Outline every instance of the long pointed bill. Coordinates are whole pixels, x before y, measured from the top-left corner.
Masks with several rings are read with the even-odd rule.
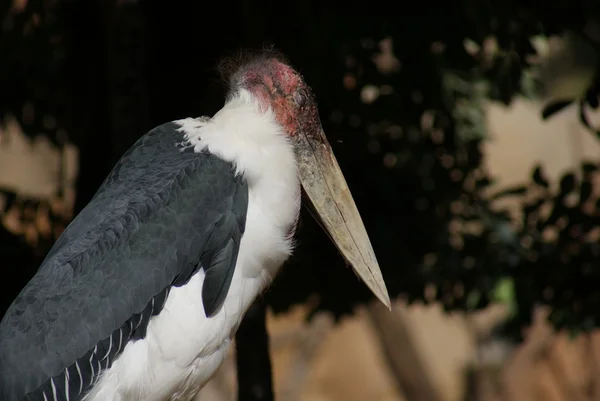
[[[380,301],[391,309],[389,296],[382,275],[366,230],[345,179],[322,129],[313,135],[298,134],[293,137],[295,147],[301,184],[321,222],[328,234],[344,257],[351,265],[357,274]]]

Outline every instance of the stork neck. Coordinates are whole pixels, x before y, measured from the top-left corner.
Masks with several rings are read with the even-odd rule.
[[[265,210],[279,218],[289,234],[290,229],[287,216],[291,214],[297,217],[300,199],[300,188],[293,145],[276,119],[272,110],[263,108],[250,92],[242,89],[229,99],[223,108],[211,118],[187,119],[179,122],[186,133],[189,142],[197,153],[206,150],[230,162],[235,166],[237,173],[243,175],[248,182],[251,197],[259,196]]]

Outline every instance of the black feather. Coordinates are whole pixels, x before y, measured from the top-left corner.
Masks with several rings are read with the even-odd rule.
[[[160,313],[172,286],[185,284],[200,267],[200,259],[209,254],[213,256],[205,260],[207,279],[204,288],[212,313],[222,303],[231,282],[240,240],[244,232],[249,190],[243,177],[237,176],[231,164],[208,153],[195,153],[178,145],[184,140],[178,124],[168,123],[154,129],[143,137],[123,156],[90,202],[60,236],[34,277],[19,294],[0,323],[0,401],[53,399],[53,391],[57,390],[57,400],[80,400],[101,371],[108,369],[128,341],[144,338],[151,317]],[[67,394],[65,382],[67,371],[69,375]]]
[[[202,296],[205,312],[208,317],[212,316],[219,310],[223,303],[231,282],[233,276],[236,258],[237,258],[237,249],[239,249],[239,239],[230,238],[226,246],[216,253],[207,269],[202,291]]]

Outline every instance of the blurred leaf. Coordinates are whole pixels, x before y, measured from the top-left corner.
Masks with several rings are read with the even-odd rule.
[[[580,188],[580,197],[579,201],[580,203],[585,202],[589,199],[592,194],[593,190],[593,186],[591,182],[587,180],[585,180],[581,183]]]
[[[522,195],[526,193],[528,189],[527,186],[521,185],[522,186],[518,186],[500,191],[490,196],[490,200],[495,200],[509,196],[511,196]]]
[[[598,92],[596,88],[594,88],[587,91],[585,100],[588,105],[593,109],[597,109],[599,105]]]
[[[549,184],[548,180],[544,177],[542,170],[542,168],[539,164],[538,166],[536,166],[532,174],[532,180],[533,178],[534,183],[545,188],[549,188]]]
[[[484,177],[477,180],[476,181],[476,189],[482,189],[486,188],[495,183],[495,180],[491,179],[488,177]]]
[[[564,175],[560,181],[560,194],[563,195],[567,194],[571,192],[575,189],[576,183],[576,178],[574,174],[572,173],[568,173]]]
[[[587,162],[583,162],[585,163],[582,163],[582,172],[583,170],[584,174],[588,174],[594,172],[598,170],[598,166],[595,164]]]
[[[592,127],[591,123],[589,120],[585,111],[585,101],[582,100],[579,105],[579,116],[580,120],[585,127],[592,133],[594,133],[600,140],[600,131]]]
[[[542,111],[542,119],[545,120],[549,118],[553,115],[559,112],[572,104],[574,100],[572,99],[570,100],[563,100],[554,102],[549,104],[545,106],[544,107]]]
[[[501,303],[507,306],[510,315],[514,315],[517,313],[518,309],[516,302],[515,287],[513,278],[507,277],[500,280],[497,284],[493,291],[491,299],[495,302]]]

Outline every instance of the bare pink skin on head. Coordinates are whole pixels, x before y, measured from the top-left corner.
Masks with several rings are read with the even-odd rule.
[[[231,90],[243,88],[249,91],[254,95],[265,110],[269,108],[273,111],[279,123],[284,129],[288,136],[293,137],[301,133],[311,136],[316,135],[321,128],[316,102],[310,88],[304,81],[300,74],[290,66],[276,53],[265,52],[250,58],[237,67],[230,79]]]
[[[292,142],[296,153],[312,152],[311,144],[326,142],[321,126],[316,102],[311,90],[299,73],[292,68],[282,57],[274,52],[269,51],[254,55],[247,55],[242,59],[227,60],[224,66],[231,72],[227,76],[230,87],[230,94],[234,94],[241,88],[248,90],[258,101],[263,110],[271,109],[279,123]],[[299,206],[301,201],[301,192],[300,183],[298,183],[297,201]],[[292,237],[296,228],[295,223],[288,233],[288,237]],[[297,223],[300,207],[298,207]],[[310,139],[307,143],[303,138]]]

